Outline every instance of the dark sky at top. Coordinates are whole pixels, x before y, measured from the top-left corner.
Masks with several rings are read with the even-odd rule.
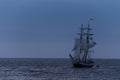
[[[90,22],[92,29],[93,27],[94,39],[97,43],[96,47],[94,48],[95,52],[93,55],[94,57],[105,58],[120,58],[120,49],[119,51],[120,43],[120,1],[118,0],[0,0],[0,57],[25,57],[29,58],[33,57],[42,58],[55,57],[53,58],[64,57],[68,57],[68,54],[70,54],[74,44],[74,39],[78,36],[75,34],[79,32],[80,25],[83,23],[86,27],[87,26],[89,17],[93,17],[94,19],[95,20]]]

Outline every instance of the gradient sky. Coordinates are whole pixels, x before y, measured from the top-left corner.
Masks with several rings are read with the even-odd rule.
[[[93,56],[97,58],[120,58],[120,1],[118,0],[0,0],[0,57],[15,57],[22,58],[20,57],[29,58],[46,58],[51,57],[58,58],[62,57],[63,58],[68,57],[69,53],[71,53],[74,43],[74,39],[78,36],[75,34],[79,32],[79,28],[82,23],[86,26],[87,26],[88,20],[90,17],[94,17],[94,21],[91,22],[91,27],[93,28],[94,38],[97,43],[96,47],[94,48],[95,52]]]

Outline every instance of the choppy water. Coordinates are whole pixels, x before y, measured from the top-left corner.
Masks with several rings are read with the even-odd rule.
[[[71,63],[69,59],[0,59],[0,80],[120,80],[120,60],[114,59],[108,59],[96,60],[97,65],[100,65],[100,67],[86,68],[73,68]]]

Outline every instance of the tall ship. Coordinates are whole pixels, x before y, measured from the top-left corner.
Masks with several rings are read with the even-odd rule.
[[[93,67],[94,65],[94,60],[92,59],[90,54],[92,54],[90,53],[94,51],[91,51],[92,49],[96,44],[97,43],[93,41],[93,37],[92,36],[94,35],[89,32],[93,29],[89,27],[91,26],[90,25],[89,23],[87,27],[82,26],[84,25],[82,24],[80,29],[80,33],[78,33],[79,37],[80,38],[75,39],[75,43],[73,49],[71,50],[75,53],[72,55],[73,54],[69,54],[71,60],[74,67]]]

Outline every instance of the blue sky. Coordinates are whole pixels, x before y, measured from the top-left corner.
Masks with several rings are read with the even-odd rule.
[[[105,58],[120,58],[119,50],[120,38],[120,21],[120,11],[119,9],[120,5],[120,1],[118,0],[0,0],[0,57],[23,57],[32,58],[30,57],[45,58],[52,57],[56,58],[63,57],[61,58],[68,57],[69,52],[70,54],[74,44],[74,38],[78,36],[75,34],[79,32],[79,28],[82,23],[86,26],[87,26],[88,20],[91,16],[95,19],[91,23],[91,27],[93,28],[94,38],[97,43],[96,47],[94,48],[95,52],[93,55],[94,57]]]

